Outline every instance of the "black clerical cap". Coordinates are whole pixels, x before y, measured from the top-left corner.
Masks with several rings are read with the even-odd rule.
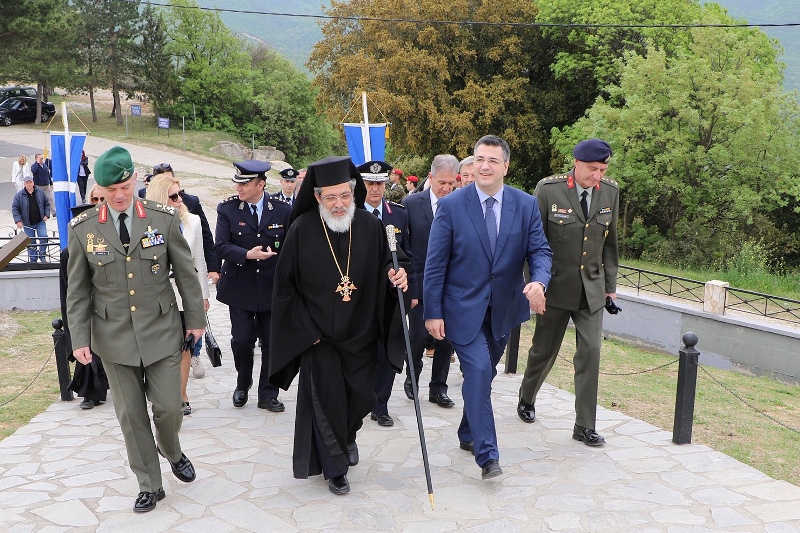
[[[292,168],[288,168],[283,170],[279,173],[282,179],[290,181],[295,181],[298,175],[298,171]]]
[[[310,164],[307,168],[307,172],[294,202],[290,219],[290,223],[306,212],[317,208],[318,203],[314,195],[314,187],[326,187],[346,183],[352,180],[356,181],[354,196],[356,207],[362,208],[366,197],[366,189],[361,176],[349,156],[332,156]]]
[[[573,148],[573,155],[576,160],[584,162],[593,162],[608,163],[612,155],[612,151],[609,144],[605,141],[598,138],[592,138],[580,142]]]
[[[356,167],[365,181],[378,182],[385,182],[389,180],[389,174],[392,170],[393,167],[387,163],[382,161],[370,161]]]
[[[231,179],[236,183],[246,183],[255,178],[266,180],[266,172],[270,170],[271,166],[268,162],[256,160],[248,160],[240,162],[232,162],[237,171],[236,175]]]

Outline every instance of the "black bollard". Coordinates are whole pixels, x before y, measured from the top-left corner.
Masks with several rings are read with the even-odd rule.
[[[679,366],[673,432],[673,442],[677,444],[687,444],[691,442],[693,418],[696,390],[699,351],[694,348],[698,341],[697,334],[688,331],[682,338],[684,346],[679,352]]]
[[[521,326],[517,325],[511,332],[506,350],[505,373],[517,373],[518,359],[519,346],[521,331]]]
[[[65,342],[65,333],[63,329],[63,322],[61,318],[55,318],[52,322],[52,326],[55,330],[52,335],[55,349],[55,356],[61,399],[63,401],[73,401],[73,394],[69,387],[71,380],[69,364],[67,360],[67,356]]]

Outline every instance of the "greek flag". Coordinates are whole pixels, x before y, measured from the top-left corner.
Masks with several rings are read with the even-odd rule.
[[[386,128],[386,124],[368,124],[369,134],[365,135],[367,128],[364,123],[345,123],[343,126],[349,154],[354,164],[357,166],[371,160],[381,161],[385,161]]]
[[[75,195],[76,191],[76,184],[80,161],[87,134],[86,132],[70,133],[68,126],[65,105],[62,109],[62,120],[64,124],[64,132],[50,132],[52,177],[55,201],[55,212],[59,215],[57,219],[61,250],[66,248],[68,235],[67,226],[70,219],[70,208],[76,205]]]

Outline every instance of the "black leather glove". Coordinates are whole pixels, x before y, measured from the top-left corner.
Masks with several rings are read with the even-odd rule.
[[[610,314],[615,315],[621,312],[622,308],[618,306],[610,296],[606,296],[605,310]]]

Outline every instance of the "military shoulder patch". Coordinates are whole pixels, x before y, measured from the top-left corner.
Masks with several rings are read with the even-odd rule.
[[[83,222],[92,218],[96,217],[99,211],[99,208],[95,208],[93,209],[88,209],[82,212],[78,215],[72,218],[69,223],[72,228]]]
[[[601,182],[608,184],[614,187],[619,188],[619,186],[618,182],[613,179],[606,177],[601,178]]]
[[[163,204],[150,200],[142,200],[142,205],[147,209],[169,213],[171,215],[175,215],[175,208],[167,205]]]

